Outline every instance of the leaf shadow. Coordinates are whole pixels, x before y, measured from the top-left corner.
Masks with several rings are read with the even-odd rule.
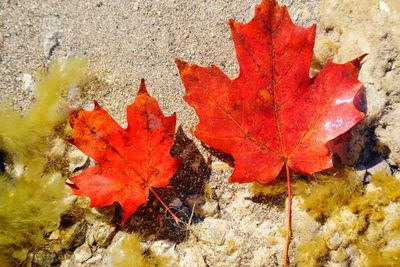
[[[280,210],[283,211],[285,210],[285,203],[287,196],[287,187],[286,174],[284,170],[285,169],[282,169],[276,178],[272,181],[268,183],[268,186],[278,187],[280,189],[276,191],[278,192],[271,192],[271,194],[265,194],[261,192],[257,194],[253,192],[252,196],[247,199],[250,200],[255,203],[266,205],[274,206]],[[254,182],[251,186],[255,186]]]
[[[202,146],[213,156],[220,160],[220,161],[224,162],[230,166],[232,168],[236,167],[235,166],[235,162],[234,158],[231,154],[223,152],[220,151],[213,148],[202,142]]]
[[[203,157],[193,141],[188,137],[179,125],[171,152],[171,156],[181,158],[182,162],[177,172],[171,179],[169,185],[163,188],[155,188],[156,192],[181,220],[182,222],[178,224],[174,221],[164,208],[151,193],[148,201],[146,205],[139,208],[124,225],[120,225],[121,230],[129,232],[138,232],[144,240],[151,240],[166,239],[178,243],[184,241],[188,235],[187,225],[190,223],[196,223],[204,219],[193,214],[186,200],[187,197],[193,195],[204,195],[204,188],[211,175],[211,169],[210,162]],[[121,207],[117,204],[118,213],[116,217],[118,222],[121,223],[122,211]]]

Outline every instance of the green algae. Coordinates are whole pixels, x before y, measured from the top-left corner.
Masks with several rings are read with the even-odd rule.
[[[25,259],[29,251],[45,245],[45,235],[58,227],[61,213],[67,208],[66,198],[69,193],[64,183],[64,179],[58,171],[49,171],[47,167],[49,163],[48,155],[49,151],[49,142],[56,133],[56,129],[67,120],[67,113],[62,111],[60,106],[67,91],[70,87],[78,85],[79,81],[83,78],[85,62],[79,59],[69,59],[63,63],[59,62],[52,64],[47,72],[38,73],[38,81],[35,90],[35,102],[24,114],[14,111],[10,105],[2,104],[0,108],[0,116],[2,120],[0,127],[0,149],[5,156],[7,164],[6,172],[0,173],[0,260],[1,266],[15,265]]]

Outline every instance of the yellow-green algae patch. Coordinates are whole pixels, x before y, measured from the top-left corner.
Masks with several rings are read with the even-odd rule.
[[[400,261],[400,180],[394,176],[390,176],[383,172],[376,173],[372,176],[369,184],[364,186],[354,173],[349,171],[343,171],[334,175],[317,175],[308,182],[296,179],[293,185],[294,195],[299,198],[299,207],[307,212],[313,218],[322,223],[316,231],[310,231],[309,235],[298,241],[296,247],[295,259],[298,266],[328,266],[343,263],[350,263],[350,266],[397,266]],[[286,184],[279,182],[271,186],[255,184],[253,188],[254,193],[265,194],[286,191]]]
[[[110,250],[111,259],[114,267],[133,267],[131,266],[140,267],[160,267],[167,266],[170,262],[170,258],[156,255],[152,255],[151,253],[146,254],[145,249],[141,245],[141,241],[139,235],[134,233],[126,236],[115,246]]]
[[[35,103],[23,114],[14,111],[10,105],[2,104],[0,108],[0,116],[2,120],[0,127],[0,150],[7,160],[7,171],[0,174],[0,266],[14,265],[25,259],[29,250],[33,250],[44,244],[44,235],[57,227],[60,219],[60,215],[66,208],[66,198],[68,194],[64,181],[60,173],[55,171],[47,172],[49,145],[49,141],[55,134],[55,129],[66,120],[67,114],[61,111],[60,106],[63,97],[69,88],[77,85],[83,77],[85,62],[79,59],[70,59],[62,63],[58,62],[51,65],[48,71],[39,74],[37,84],[35,88]]]

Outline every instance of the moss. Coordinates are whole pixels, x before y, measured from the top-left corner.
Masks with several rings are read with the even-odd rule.
[[[208,183],[207,182],[204,186],[204,196],[206,200],[211,200],[213,198],[214,192],[210,184]]]
[[[395,177],[389,176],[385,173],[381,172],[372,176],[371,183],[363,189],[354,174],[349,173],[344,177],[347,185],[343,185],[342,181],[331,180],[332,186],[330,190],[343,192],[331,195],[323,193],[327,188],[325,188],[326,184],[316,185],[313,191],[318,193],[314,195],[303,194],[304,203],[321,202],[327,206],[311,205],[305,205],[311,215],[322,214],[326,215],[326,223],[322,226],[321,233],[313,238],[323,238],[326,247],[331,247],[332,251],[339,251],[343,252],[347,247],[353,247],[357,250],[351,254],[354,255],[359,254],[357,266],[396,266],[400,260],[400,205],[399,201],[400,191],[400,183]],[[337,204],[336,208],[332,208],[333,203],[326,202],[326,199],[319,199],[319,197],[328,197],[333,199]],[[339,242],[335,245],[332,238],[335,234],[339,236]],[[298,259],[302,258],[303,251],[300,244],[298,252]],[[312,260],[317,260],[322,255],[316,255]]]
[[[67,113],[60,112],[60,103],[62,98],[70,87],[78,85],[79,81],[83,78],[85,61],[78,59],[71,59],[63,63],[59,62],[51,64],[48,73],[42,72],[38,74],[38,82],[35,88],[35,104],[30,107],[23,115],[13,110],[10,105],[4,104],[0,107],[0,116],[2,119],[0,126],[0,148],[12,157],[13,163],[19,163],[28,164],[32,156],[40,156],[44,151],[48,149],[47,142],[43,142],[43,139],[53,134],[56,127],[66,120]]]
[[[301,196],[303,199],[301,206],[311,214],[313,218],[318,220],[328,216],[337,209],[350,201],[351,198],[355,197],[355,194],[361,194],[362,183],[358,180],[356,178],[355,174],[348,171],[341,171],[343,172],[334,175],[322,174],[317,174],[313,176],[311,181],[307,181],[303,179],[295,179],[292,183],[292,191],[294,196]],[[252,190],[255,195],[263,194],[264,195],[279,195],[285,193],[287,190],[286,181],[278,180],[268,184],[253,183]]]
[[[283,194],[287,192],[286,182],[284,182],[280,180],[275,180],[267,184],[262,184],[257,182],[253,183],[252,184],[251,188],[252,192],[254,195],[258,195],[275,196]]]
[[[58,109],[63,97],[69,87],[77,85],[83,74],[84,61],[75,59],[71,59],[63,63],[56,63],[51,66],[47,74],[41,73],[35,90],[36,96],[36,102],[22,115],[14,111],[10,106],[4,105],[0,108],[0,115],[2,119],[0,126],[0,150],[8,157],[8,172],[0,174],[0,255],[1,266],[8,266],[1,261],[7,261],[7,264],[15,265],[26,257],[27,253],[15,253],[35,249],[45,244],[45,235],[57,227],[60,219],[60,214],[66,209],[68,192],[61,174],[56,171],[49,172],[47,154],[49,150],[49,142],[57,127],[66,120],[67,116]]]
[[[327,255],[329,251],[324,240],[321,236],[314,236],[310,241],[303,243],[300,244],[297,249],[296,261],[299,267],[300,266],[322,266],[321,263]]]
[[[371,178],[371,182],[364,187],[353,171],[343,171],[333,175],[317,174],[312,181],[293,181],[293,192],[295,196],[300,197],[300,207],[308,212],[311,217],[323,223],[316,232],[310,232],[306,239],[298,241],[295,259],[299,266],[322,266],[329,261],[344,262],[350,259],[357,266],[397,266],[400,261],[400,182],[395,176],[390,176],[383,172],[376,173]],[[270,186],[260,185],[253,187],[254,192],[270,193],[274,194],[286,190],[286,185],[283,183]]]
[[[305,186],[303,188],[295,187],[294,193],[298,196],[302,196],[303,200],[301,205],[312,217],[318,220],[328,217],[339,209],[339,208],[348,203],[353,199],[361,195],[362,182],[357,179],[355,174],[347,171],[339,175],[334,175],[332,176],[320,174],[316,176],[316,180]]]
[[[163,257],[155,255],[146,255],[145,250],[141,245],[139,235],[135,234],[130,234],[122,239],[116,246],[112,248],[110,252],[112,263],[114,267],[129,267],[133,266],[138,267],[159,267],[166,266],[170,261],[169,257]]]

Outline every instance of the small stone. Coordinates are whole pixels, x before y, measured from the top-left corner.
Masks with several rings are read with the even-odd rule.
[[[100,254],[97,255],[92,257],[88,259],[85,263],[89,265],[90,264],[95,264],[95,266],[110,266],[108,265],[101,264],[103,261],[104,256]]]
[[[68,152],[67,156],[69,163],[69,167],[68,167],[70,172],[73,172],[79,168],[80,168],[85,165],[88,160],[88,158],[84,153],[79,150],[73,150],[69,152]]]
[[[66,245],[67,249],[72,250],[82,245],[85,241],[86,232],[88,227],[87,223],[85,221],[78,224],[73,228],[73,232],[69,239],[66,241]]]
[[[83,108],[84,110],[89,111],[93,111],[95,106],[94,107],[94,103],[89,103],[83,106]]]
[[[110,250],[112,250],[112,248],[119,245],[120,241],[121,241],[130,234],[127,233],[122,231],[118,231],[114,236],[108,248]]]
[[[24,90],[28,91],[29,92],[33,92],[35,86],[32,76],[30,74],[24,73],[23,76],[22,80],[23,82],[23,86]]]
[[[335,232],[327,242],[327,244],[326,244],[329,249],[334,250],[338,249],[341,244],[342,244],[343,240],[343,234],[339,233],[340,232]]]
[[[60,238],[60,232],[58,229],[54,231],[50,234],[49,239],[50,240],[56,240]]]
[[[176,261],[178,257],[177,253],[175,251],[176,244],[167,240],[160,240],[158,241],[152,242],[149,247],[149,249],[153,255],[157,255],[163,257],[167,257],[169,258],[171,262],[176,262]]]
[[[263,247],[259,247],[253,254],[253,258],[251,262],[251,266],[258,267],[263,267],[268,265],[266,264],[270,261],[269,260],[273,255],[274,254],[272,249],[271,248]]]
[[[178,210],[182,207],[183,203],[182,202],[179,198],[174,198],[176,199],[173,199],[169,205],[169,207],[174,209]]]
[[[226,211],[230,213],[232,217],[236,218],[237,220],[241,220],[245,217],[250,215],[253,214],[254,209],[255,205],[250,199],[249,201],[250,193],[245,191],[241,191],[234,195],[234,200],[230,201],[230,205],[226,208]]]
[[[218,213],[218,202],[214,201],[206,201],[204,205],[200,207],[200,209],[198,215],[202,216],[203,217],[209,217],[213,216]]]
[[[199,237],[201,241],[213,244],[219,245],[223,245],[225,241],[225,237],[226,233],[229,228],[228,222],[224,220],[220,219],[208,218],[208,217],[204,219],[204,220],[200,227],[199,232],[201,233]]]
[[[227,163],[218,161],[216,162],[212,162],[212,169],[216,171],[221,173],[227,171],[231,169],[231,168]]]
[[[66,145],[65,147],[65,142],[64,140],[60,138],[56,138],[52,143],[52,146],[49,155],[52,156],[61,156],[65,153]]]
[[[363,181],[366,177],[367,175],[367,171],[365,167],[366,166],[361,166],[356,170],[355,171],[355,172],[358,178]]]
[[[92,254],[90,247],[86,243],[79,247],[74,251],[73,258],[76,263],[82,263],[86,261],[90,258],[91,258]]]
[[[43,48],[45,57],[49,59],[51,56],[55,48],[55,47],[59,45],[59,40],[61,36],[61,32],[57,30],[53,30],[55,31],[48,32],[45,37],[44,39]]]
[[[349,256],[344,248],[337,248],[339,249],[330,251],[330,257],[334,262],[339,263],[345,262],[348,258]]]
[[[60,265],[60,267],[75,267],[75,264],[69,259],[62,261]]]
[[[109,225],[101,223],[97,223],[90,227],[88,235],[88,244],[92,246],[96,245],[104,248],[108,246],[111,242],[116,233],[116,227],[113,225]]]

